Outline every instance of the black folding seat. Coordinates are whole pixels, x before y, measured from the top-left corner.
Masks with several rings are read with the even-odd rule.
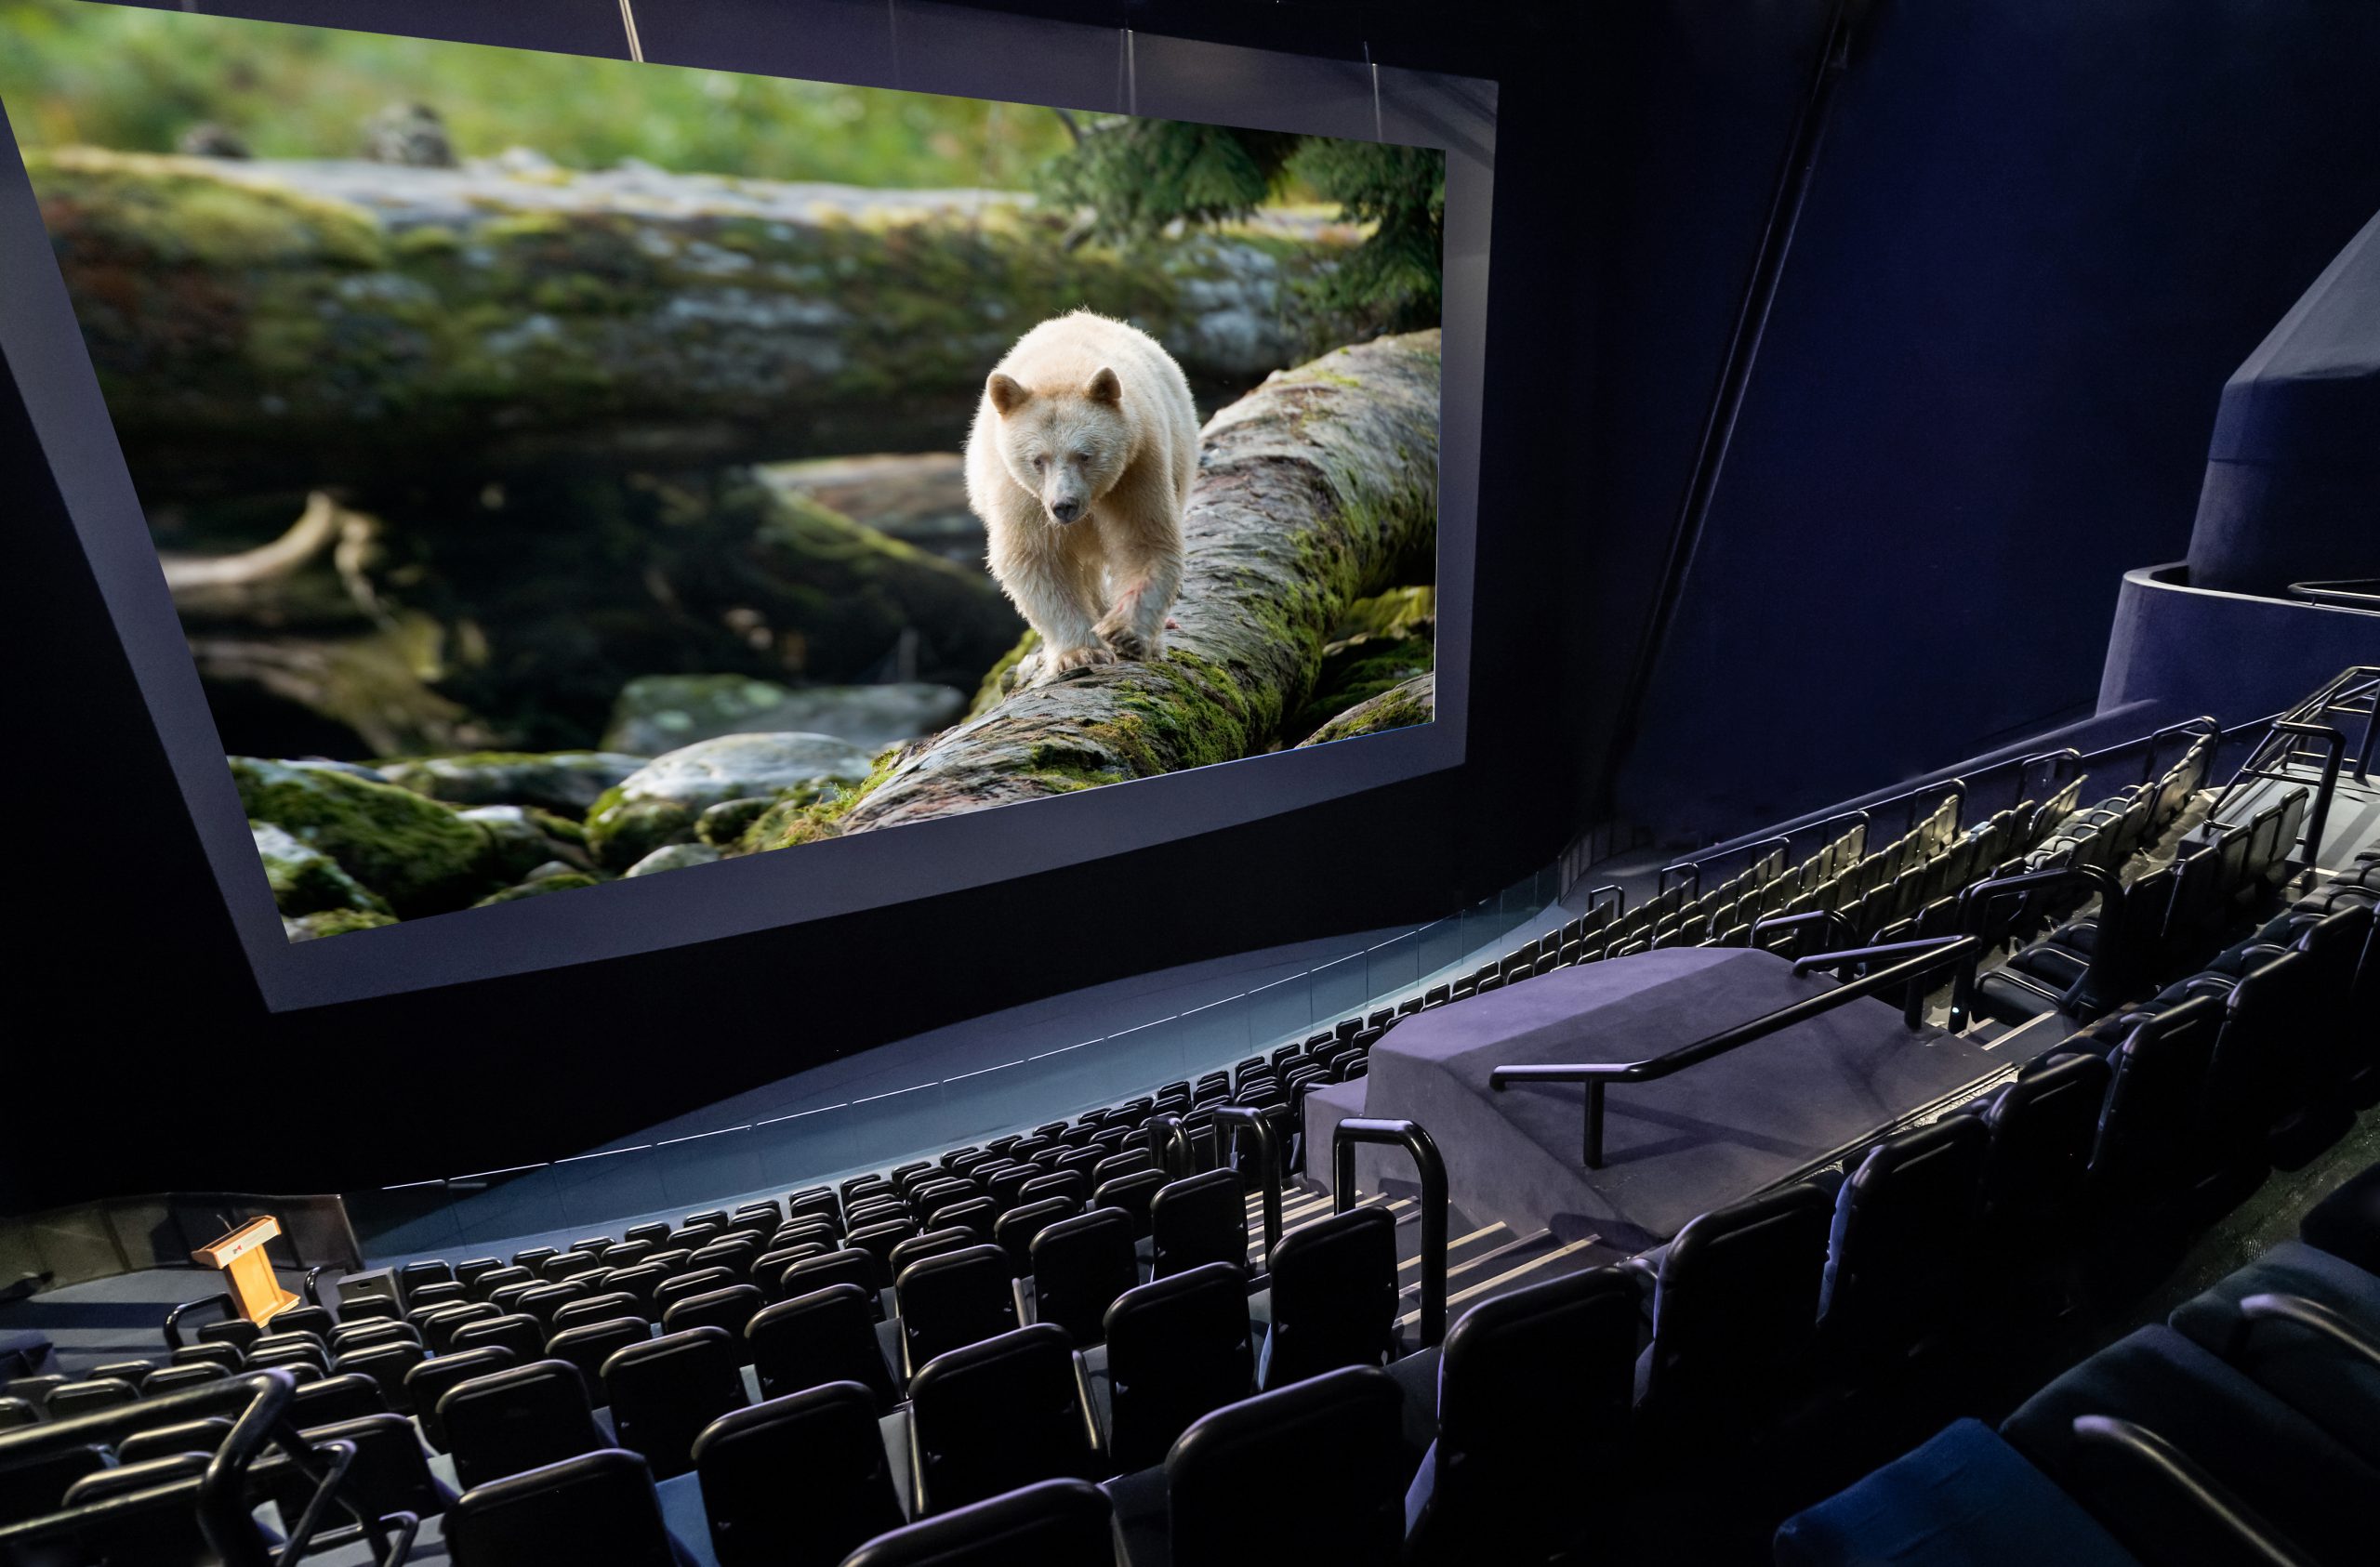
[[[1863,1370],[1874,1370],[1898,1350],[1947,1324],[1964,1303],[1965,1275],[1978,1264],[1977,1234],[1982,1213],[1984,1168],[1990,1150],[1990,1133],[1980,1117],[1958,1114],[1889,1137],[1871,1149],[1837,1192],[1819,1304],[1819,1332],[1830,1351]]]
[[[548,1335],[545,1325],[534,1317],[519,1313],[509,1313],[467,1323],[453,1332],[450,1342],[450,1352],[492,1346],[505,1348],[523,1363],[541,1358]]]
[[[824,1242],[806,1242],[801,1244],[774,1245],[753,1260],[748,1276],[750,1281],[774,1299],[778,1294],[778,1286],[785,1271],[797,1262],[826,1254],[838,1244]]]
[[[327,1346],[333,1357],[381,1344],[410,1342],[421,1343],[419,1329],[410,1323],[389,1320],[374,1320],[351,1324],[341,1324],[331,1331]],[[273,1342],[285,1336],[277,1331],[259,1342],[260,1347]]]
[[[1579,1547],[1598,1523],[1592,1510],[1560,1501],[1586,1477],[1624,1473],[1633,1402],[1640,1299],[1635,1282],[1623,1268],[1583,1270],[1485,1300],[1461,1316],[1448,1335],[1437,1372],[1437,1435],[1408,1493],[1411,1559],[1418,1563],[1543,1560]]]
[[[0,1454],[0,1521],[14,1522],[56,1511],[71,1488],[86,1476],[108,1469],[108,1455],[102,1447],[92,1445],[50,1450],[32,1457],[10,1458]],[[28,1561],[46,1560],[40,1557],[27,1557]]]
[[[870,1301],[872,1310],[880,1318],[883,1312],[878,1299],[879,1289],[889,1290],[890,1281],[886,1264],[866,1251],[853,1247],[796,1262],[780,1276],[777,1292],[788,1299],[837,1284],[849,1283],[861,1289]]]
[[[826,1245],[827,1249],[839,1249],[846,1230],[838,1218],[809,1211],[799,1211],[794,1217],[773,1232],[770,1242],[772,1247],[789,1245],[814,1242]]]
[[[2112,1054],[2113,1077],[2102,1111],[2089,1170],[2089,1192],[2101,1218],[2122,1224],[2148,1218],[2175,1197],[2202,1166],[2207,1151],[2195,1146],[2198,1106],[2221,1015],[2213,1001],[2195,997],[2135,1023]]]
[[[462,1382],[507,1369],[517,1363],[509,1351],[493,1347],[436,1357],[417,1363],[406,1373],[405,1379],[410,1406],[418,1420],[423,1437],[434,1451],[446,1452],[448,1444],[444,1429],[437,1415],[437,1402],[446,1390]]]
[[[416,1321],[427,1310],[441,1305],[469,1300],[468,1291],[462,1284],[450,1281],[422,1283],[414,1287],[407,1297],[407,1319]]]
[[[590,1399],[599,1402],[602,1396],[602,1370],[611,1355],[620,1349],[649,1339],[650,1326],[639,1317],[612,1317],[565,1327],[550,1336],[544,1350],[544,1358],[566,1362],[579,1372]]]
[[[1824,1191],[1798,1182],[1694,1218],[1672,1240],[1657,1268],[1651,1343],[1638,1360],[1639,1405],[1658,1439],[1712,1442],[1739,1431],[1798,1368],[1813,1338],[1833,1208]]]
[[[0,1395],[0,1432],[37,1423],[41,1417],[40,1412],[29,1399],[12,1395]]]
[[[1086,1171],[1071,1169],[1054,1171],[1027,1182],[1019,1192],[1019,1203],[1028,1204],[1056,1198],[1064,1198],[1081,1207],[1091,1197],[1091,1184]]]
[[[668,1479],[691,1468],[693,1442],[713,1418],[747,1405],[736,1342],[721,1327],[702,1326],[623,1347],[607,1361],[602,1376],[619,1443],[643,1455],[658,1479]]]
[[[434,1355],[447,1353],[455,1332],[470,1322],[485,1320],[501,1314],[491,1302],[447,1303],[426,1310],[415,1322],[424,1346]]]
[[[644,1462],[632,1453],[604,1448],[468,1490],[447,1512],[444,1542],[457,1567],[541,1567],[566,1562],[592,1567],[677,1567],[681,1558],[664,1524],[652,1475]]]
[[[665,1333],[675,1333],[700,1326],[717,1326],[728,1334],[741,1359],[744,1329],[750,1320],[768,1301],[759,1287],[747,1284],[739,1284],[680,1299],[668,1310],[662,1323]]]
[[[990,1196],[975,1196],[939,1205],[929,1214],[927,1223],[934,1230],[957,1229],[967,1231],[982,1241],[990,1241],[1000,1212],[999,1205]]]
[[[1403,1542],[1406,1465],[1401,1447],[1403,1395],[1385,1371],[1345,1367],[1226,1406],[1201,1418],[1183,1434],[1166,1461],[1168,1567],[1278,1567],[1326,1560],[1384,1567],[1398,1561]],[[1295,1486],[1279,1484],[1279,1476],[1297,1474]],[[1128,1544],[1136,1533],[1126,1520]]]
[[[1124,1213],[1130,1221],[1136,1240],[1149,1236],[1151,1225],[1150,1207],[1156,1194],[1166,1183],[1165,1174],[1154,1169],[1144,1169],[1109,1179],[1095,1186],[1090,1205],[1094,1208],[1109,1208]]]
[[[635,1242],[623,1242],[607,1244],[599,1254],[605,1269],[615,1271],[639,1265],[647,1260],[656,1249],[651,1242],[640,1240]],[[573,1249],[591,1249],[584,1244]]]
[[[129,1465],[162,1456],[191,1453],[213,1455],[231,1431],[231,1420],[218,1415],[182,1421],[165,1426],[149,1428],[121,1436],[113,1444],[119,1465]]]
[[[407,1512],[423,1521],[438,1517],[454,1502],[454,1493],[434,1476],[411,1422],[394,1414],[383,1413],[303,1429],[310,1441],[350,1442],[355,1453],[342,1488],[347,1499],[377,1519]],[[295,1523],[315,1486],[279,1455],[271,1454],[257,1462],[248,1473],[250,1495],[258,1499],[270,1496],[280,1501],[284,1522]],[[344,1508],[335,1508],[313,1541],[318,1547],[330,1548],[364,1533],[348,1521]]]
[[[1271,1256],[1271,1322],[1259,1369],[1259,1386],[1270,1390],[1344,1365],[1381,1365],[1394,1354],[1398,1292],[1395,1222],[1383,1207],[1355,1208],[1316,1221],[1285,1237]]]
[[[798,1222],[805,1216],[812,1216],[839,1226],[841,1222],[840,1206],[834,1192],[824,1187],[813,1187],[790,1194],[786,1202],[786,1218],[787,1222]]]
[[[1091,1175],[1095,1190],[1106,1181],[1157,1167],[1146,1149],[1134,1147],[1109,1155],[1091,1166]]]
[[[603,1266],[602,1259],[593,1253],[573,1249],[544,1258],[535,1270],[539,1278],[547,1282],[558,1282],[580,1274],[592,1271]]]
[[[261,1337],[263,1329],[243,1318],[231,1318],[222,1321],[208,1323],[198,1328],[196,1336],[199,1344],[222,1344],[243,1353]]]
[[[1170,1182],[1158,1189],[1149,1205],[1155,1276],[1160,1277],[1217,1262],[1226,1262],[1244,1270],[1248,1256],[1247,1206],[1236,1173],[1218,1168]]]
[[[342,1422],[390,1413],[378,1382],[359,1373],[323,1377],[298,1387],[293,1395],[292,1413],[302,1429],[318,1425]]]
[[[402,1414],[413,1413],[412,1400],[405,1387],[406,1373],[428,1358],[424,1347],[412,1339],[376,1342],[339,1354],[327,1370],[333,1375],[360,1374],[372,1377],[379,1386],[390,1409]]]
[[[859,1251],[873,1259],[877,1268],[877,1284],[870,1287],[889,1287],[892,1277],[890,1258],[892,1248],[919,1233],[913,1222],[904,1219],[855,1226],[846,1233],[842,1244],[844,1249]]]
[[[752,1318],[745,1329],[746,1348],[764,1398],[777,1398],[831,1382],[855,1382],[868,1389],[878,1414],[890,1413],[899,1399],[876,1329],[873,1307],[866,1293],[854,1284],[831,1284],[766,1308]]]
[[[716,1208],[687,1214],[683,1220],[683,1228],[707,1227],[722,1231],[730,1228],[730,1217],[726,1209]]]
[[[894,1479],[879,1432],[877,1405],[867,1388],[837,1380],[724,1415],[707,1426],[694,1443],[694,1455],[715,1556],[721,1567],[836,1567],[854,1547],[904,1523]]]
[[[655,1287],[653,1297],[654,1316],[665,1320],[669,1308],[681,1300],[741,1283],[739,1273],[724,1268],[697,1268],[675,1274]]]
[[[51,1389],[45,1405],[50,1419],[59,1420],[137,1402],[139,1399],[138,1391],[130,1383],[118,1378],[111,1377],[71,1381]]]
[[[193,1363],[164,1367],[153,1372],[140,1384],[143,1397],[154,1397],[173,1390],[223,1378],[231,1374],[223,1367],[206,1363]]]
[[[575,1368],[562,1361],[538,1361],[466,1379],[441,1393],[436,1412],[460,1483],[468,1488],[608,1445],[592,1415],[586,1386]]]
[[[319,1306],[299,1305],[288,1308],[275,1314],[271,1322],[270,1331],[273,1333],[305,1332],[313,1334],[328,1344],[338,1324],[328,1310]],[[359,1319],[352,1325],[364,1325],[369,1322],[380,1322],[388,1319]]]
[[[1078,1347],[1089,1347],[1102,1341],[1104,1313],[1116,1298],[1139,1282],[1132,1226],[1128,1217],[1117,1210],[1099,1208],[1044,1227],[1030,1245],[1038,1322],[1061,1326]]]
[[[759,1236],[716,1240],[695,1250],[688,1261],[694,1270],[724,1270],[740,1282],[748,1278],[752,1263],[764,1248],[764,1243]]]
[[[1118,1559],[1112,1540],[1113,1508],[1105,1491],[1079,1480],[1041,1481],[880,1534],[849,1556],[843,1567],[1114,1567]]]
[[[896,1285],[905,1376],[912,1380],[927,1363],[947,1350],[1015,1330],[1017,1323],[1007,1255],[996,1245],[975,1245],[927,1257],[904,1268]]]
[[[1041,1479],[1091,1478],[1100,1467],[1096,1440],[1076,1356],[1064,1332],[1052,1324],[1038,1323],[947,1351],[926,1365],[910,1384],[910,1435],[916,1515],[923,1516],[980,1500]]]
[[[1254,1359],[1245,1272],[1236,1265],[1215,1261],[1129,1289],[1109,1307],[1104,1321],[1110,1389],[1110,1467],[1127,1473],[1161,1464],[1174,1442],[1197,1417],[1254,1391]]]
[[[516,1266],[505,1266],[481,1272],[468,1287],[471,1297],[478,1300],[494,1301],[497,1289],[515,1284],[532,1284],[537,1282],[536,1275],[528,1269]]]
[[[566,1302],[555,1310],[550,1326],[555,1331],[623,1317],[645,1321],[645,1307],[635,1294],[625,1291],[607,1291]]]
[[[453,1267],[444,1259],[422,1259],[403,1264],[395,1271],[395,1283],[400,1302],[410,1307],[412,1289],[420,1284],[453,1282],[456,1276]]]
[[[659,1222],[646,1222],[628,1227],[623,1231],[622,1240],[627,1243],[643,1242],[656,1248],[664,1246],[670,1232],[670,1225]]]
[[[1982,1171],[1983,1218],[1994,1251],[2012,1256],[2019,1246],[2053,1252],[2060,1236],[2071,1232],[2080,1222],[2090,1156],[2112,1071],[2105,1060],[2095,1054],[2072,1054],[2034,1063],[1988,1101],[1981,1116],[1990,1137]]]
[[[144,1361],[117,1361],[93,1365],[85,1375],[86,1379],[107,1378],[123,1381],[138,1390],[155,1368],[152,1362]]]
[[[456,1264],[454,1270],[454,1280],[464,1284],[468,1290],[483,1275],[503,1266],[500,1259],[491,1257],[466,1259]]]
[[[611,1272],[604,1280],[603,1295],[625,1294],[633,1299],[640,1314],[649,1317],[655,1314],[654,1297],[660,1286],[673,1276],[668,1267],[660,1261],[649,1258],[643,1262]]]
[[[338,1302],[337,1320],[344,1323],[355,1323],[370,1319],[402,1320],[403,1305],[393,1294],[369,1293],[350,1296],[343,1293]]]
[[[1049,1225],[1074,1216],[1076,1205],[1064,1198],[1052,1198],[1028,1204],[1020,1204],[1000,1216],[994,1228],[995,1240],[1009,1255],[1012,1271],[1020,1278],[1031,1272],[1031,1245],[1036,1236]]]
[[[961,1249],[979,1244],[972,1232],[965,1230],[953,1229],[945,1231],[930,1231],[899,1243],[892,1248],[888,1260],[891,1276],[895,1281],[912,1264],[926,1258]]]
[[[536,1246],[514,1253],[510,1260],[512,1265],[528,1271],[534,1274],[546,1259],[560,1254],[560,1248],[549,1246]]]

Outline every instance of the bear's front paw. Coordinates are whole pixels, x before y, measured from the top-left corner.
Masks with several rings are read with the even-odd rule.
[[[1144,662],[1153,660],[1157,656],[1160,635],[1154,632],[1144,632],[1127,620],[1112,616],[1101,621],[1094,628],[1096,633],[1120,659]]]
[[[1061,678],[1076,670],[1116,662],[1117,653],[1102,641],[1051,652],[1045,663],[1048,679]]]

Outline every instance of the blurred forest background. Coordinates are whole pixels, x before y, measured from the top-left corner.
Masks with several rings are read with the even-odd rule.
[[[292,935],[313,935],[735,853],[761,808],[853,786],[883,749],[940,730],[993,699],[1024,628],[983,567],[981,529],[966,508],[957,456],[986,369],[1037,319],[1083,306],[1133,321],[1163,340],[1191,377],[1202,417],[1329,347],[1437,323],[1444,160],[1421,150],[52,0],[0,0],[0,86],[226,745],[234,760]],[[1427,573],[1348,612],[1277,745],[1429,669],[1434,616]],[[453,842],[445,870],[382,863],[359,809]],[[664,765],[707,744],[697,787]],[[405,822],[399,793],[442,814]]]

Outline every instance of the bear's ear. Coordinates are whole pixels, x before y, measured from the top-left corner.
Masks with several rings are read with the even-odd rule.
[[[1027,388],[1006,374],[996,372],[990,375],[987,384],[987,394],[996,410],[1002,415],[1009,415],[1028,401],[1030,393]]]
[[[1121,394],[1120,383],[1113,368],[1102,367],[1091,378],[1087,388],[1087,394],[1093,402],[1110,405],[1119,404]]]

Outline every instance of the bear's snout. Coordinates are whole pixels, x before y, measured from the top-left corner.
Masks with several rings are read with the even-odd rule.
[[[1069,497],[1052,503],[1048,509],[1054,521],[1061,524],[1069,524],[1079,519],[1087,508],[1085,503],[1078,498]]]

